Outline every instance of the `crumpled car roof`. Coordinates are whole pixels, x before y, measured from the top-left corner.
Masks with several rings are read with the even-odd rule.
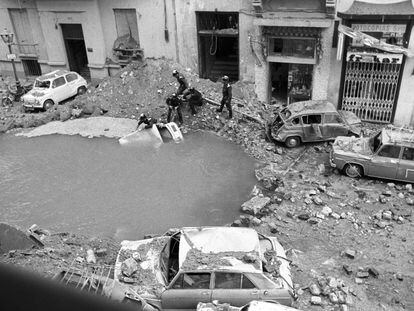
[[[196,270],[210,268],[249,272],[262,272],[262,268],[259,239],[256,231],[250,228],[230,227],[201,227],[197,228],[182,228],[179,251],[179,268],[185,270]],[[246,254],[249,254],[249,260],[246,260]]]
[[[337,112],[337,110],[334,105],[330,102],[326,100],[309,100],[307,101],[302,101],[293,103],[287,106],[287,108],[293,113],[291,114],[295,114],[299,112],[305,114],[309,113],[326,112]]]

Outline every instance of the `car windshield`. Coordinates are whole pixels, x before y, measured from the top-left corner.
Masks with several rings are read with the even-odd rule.
[[[371,149],[372,152],[376,152],[381,145],[382,141],[381,140],[381,132],[378,132],[376,135],[372,136],[369,140],[369,145]]]
[[[36,80],[35,81],[34,87],[39,88],[49,88],[50,86],[50,81],[46,80],[48,81],[44,81]]]
[[[288,118],[292,115],[291,111],[287,108],[282,109],[279,113],[279,114],[282,118],[282,119],[286,120]]]

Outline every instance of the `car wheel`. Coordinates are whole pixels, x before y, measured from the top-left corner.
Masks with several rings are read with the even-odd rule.
[[[298,146],[302,143],[301,142],[300,138],[296,136],[294,136],[286,138],[285,143],[285,145],[289,148],[293,148]]]
[[[54,102],[53,101],[49,99],[50,100],[46,100],[43,105],[43,109],[46,111],[50,109],[54,104]]]
[[[86,93],[86,87],[84,86],[80,86],[82,87],[79,87],[77,91],[77,95],[82,95]]]
[[[359,178],[363,176],[363,169],[360,165],[354,164],[347,164],[344,169],[345,174],[349,177],[354,178]]]

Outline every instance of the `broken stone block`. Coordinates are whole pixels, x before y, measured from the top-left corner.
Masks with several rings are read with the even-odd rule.
[[[379,195],[379,199],[378,199],[380,203],[386,204],[385,203],[387,202],[387,198],[383,195]]]
[[[343,265],[343,268],[346,273],[346,274],[351,275],[353,271],[353,269],[348,265]]]
[[[356,251],[354,250],[349,249],[345,250],[344,254],[349,258],[354,259],[356,254]]]
[[[326,166],[322,163],[318,165],[318,170],[319,174],[325,174],[326,170],[325,167]]]
[[[259,226],[260,225],[262,221],[256,217],[253,217],[250,222],[251,224],[255,226]]]
[[[312,305],[321,305],[322,303],[322,301],[321,297],[317,296],[312,296],[310,301]]]
[[[401,281],[403,281],[403,279],[404,279],[402,274],[401,273],[397,273],[396,276],[397,279]]]
[[[242,204],[242,211],[250,213],[254,215],[255,215],[261,211],[271,200],[269,197],[265,197],[255,196],[248,201]]]
[[[318,196],[314,196],[312,199],[315,204],[317,205],[321,205],[323,204],[323,200]]]
[[[338,291],[337,291],[336,295],[337,294],[338,301],[341,305],[342,304],[346,303],[346,294],[344,292]]]
[[[373,277],[377,278],[379,276],[379,272],[373,267],[369,267],[368,269],[368,273],[372,275]]]
[[[319,296],[321,293],[321,291],[318,285],[316,284],[312,284],[309,288],[310,291],[312,295],[317,296]]]
[[[313,225],[316,224],[318,224],[321,220],[315,217],[312,217],[308,219],[308,222]]]
[[[399,197],[397,198],[404,199],[405,198],[404,194],[400,192],[399,192],[397,196]]]
[[[386,211],[382,213],[382,218],[385,220],[390,220],[392,219],[392,215],[391,211]]]
[[[308,205],[310,205],[312,202],[313,201],[309,198],[305,198],[304,202]]]
[[[138,264],[136,260],[134,258],[130,257],[128,258],[122,262],[121,266],[121,270],[122,274],[128,277],[131,277],[138,269]]]
[[[376,225],[378,228],[383,229],[389,224],[383,221],[380,222],[377,222]]]
[[[387,187],[392,188],[396,187],[395,186],[395,184],[391,182],[389,183],[387,183]]]
[[[316,212],[315,217],[321,219],[325,219],[325,215],[319,212]]]
[[[330,207],[326,206],[324,206],[321,211],[321,213],[325,215],[326,216],[328,216],[332,214],[332,209]]]
[[[407,191],[411,192],[413,190],[412,185],[413,184],[406,184],[405,187]]]
[[[388,190],[384,191],[382,193],[383,196],[390,197],[392,195],[392,191]]]
[[[356,277],[355,279],[355,283],[358,284],[363,284],[364,280],[363,282],[363,279]]]
[[[331,217],[337,220],[339,220],[341,218],[340,215],[334,212],[331,214]]]
[[[94,251],[92,249],[88,249],[87,252],[86,259],[87,263],[94,263],[95,265],[96,261],[97,263]]]
[[[383,219],[382,218],[382,212],[380,211],[381,212],[376,212],[378,213],[374,214],[374,218],[378,219],[379,220]]]
[[[406,203],[409,205],[414,205],[414,200],[411,198],[406,198]]]
[[[240,219],[238,219],[236,220],[232,223],[233,228],[234,227],[238,227],[242,226],[242,221]]]
[[[105,248],[100,248],[102,249],[98,249],[95,251],[95,255],[99,257],[103,257],[107,255],[107,249]]]
[[[337,279],[332,277],[328,277],[328,286],[333,289],[336,289],[338,285]]]
[[[309,220],[310,216],[310,214],[306,212],[304,213],[302,213],[298,215],[298,219],[306,221],[307,220]]]
[[[329,295],[329,299],[332,304],[337,304],[338,302],[338,298],[336,294],[334,293],[330,293]]]
[[[327,296],[328,296],[331,291],[331,289],[327,284],[323,286],[322,289],[322,295]]]

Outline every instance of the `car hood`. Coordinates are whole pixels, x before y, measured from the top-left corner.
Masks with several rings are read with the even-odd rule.
[[[37,99],[42,97],[46,95],[48,93],[40,89],[33,89],[26,94],[22,96],[23,99],[27,98],[28,99],[34,98]]]
[[[163,236],[150,239],[135,241],[121,241],[121,248],[116,259],[114,271],[114,277],[116,282],[127,289],[131,289],[143,297],[155,298],[160,296],[166,285],[160,269],[160,254],[164,247],[168,242],[170,238],[169,236]],[[123,279],[122,265],[127,259],[132,258],[134,253],[138,253],[140,258],[137,261],[138,264],[136,272],[130,278],[132,282],[125,282]]]
[[[357,154],[358,155],[367,157],[372,155],[373,153],[370,147],[369,141],[370,137],[364,137],[358,138],[352,137],[338,136],[334,142],[333,147],[333,152],[336,154],[349,155],[353,155]]]
[[[355,113],[354,113],[350,111],[339,110],[338,112],[349,125],[357,125],[361,124],[361,119],[356,116]]]

